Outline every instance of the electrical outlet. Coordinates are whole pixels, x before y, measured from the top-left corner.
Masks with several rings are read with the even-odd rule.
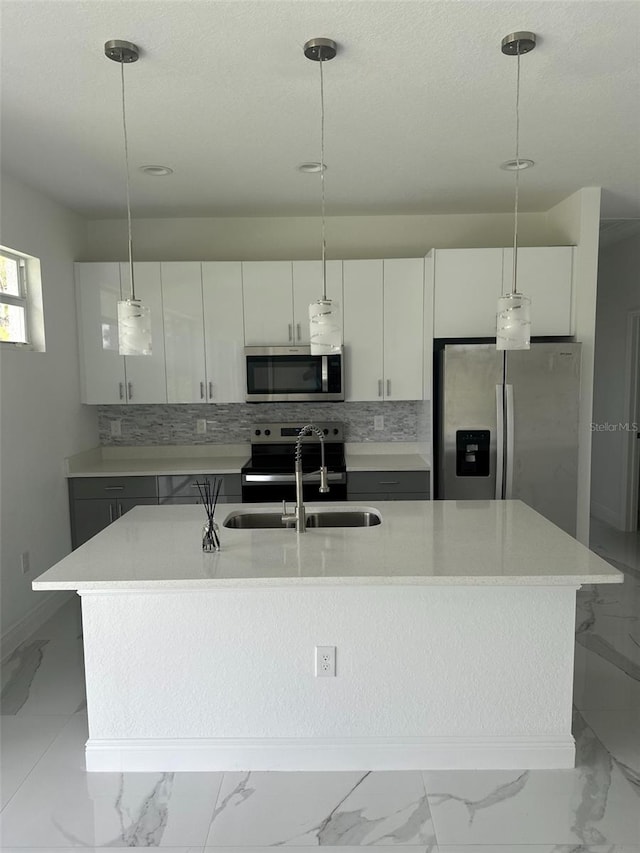
[[[114,419],[110,421],[110,433],[112,437],[121,437],[121,419]]]
[[[384,429],[384,416],[380,415],[376,415],[378,416],[374,416],[374,430],[379,431]]]
[[[197,434],[205,434],[207,431],[207,423],[206,419],[196,419],[196,430]]]
[[[315,646],[315,673],[316,677],[336,677],[336,647],[332,646]]]
[[[28,551],[23,551],[20,556],[20,562],[22,574],[25,575],[29,573],[30,569],[30,557]]]

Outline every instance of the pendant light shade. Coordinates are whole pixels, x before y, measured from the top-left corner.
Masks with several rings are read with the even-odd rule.
[[[144,306],[140,299],[136,297],[133,265],[129,166],[125,98],[124,65],[138,61],[139,49],[134,43],[121,40],[110,40],[105,43],[104,50],[106,57],[121,64],[122,119],[124,142],[128,236],[128,258],[131,294],[129,298],[120,300],[117,305],[119,354],[125,356],[143,356],[152,354],[151,325],[150,310],[148,306]]]
[[[327,297],[326,286],[326,251],[325,228],[325,173],[326,169],[324,154],[324,98],[323,63],[334,58],[337,51],[337,44],[329,38],[316,38],[308,41],[304,46],[304,53],[307,58],[319,63],[320,73],[321,129],[321,145],[320,168],[322,232],[321,250],[322,254],[322,278],[323,286],[322,297],[309,305],[309,331],[311,355],[323,355],[341,352],[342,343],[342,324],[338,304]]]
[[[530,307],[530,299],[517,290],[518,227],[519,174],[525,163],[529,164],[533,161],[522,161],[519,155],[519,117],[520,79],[520,56],[533,50],[536,44],[536,37],[533,32],[521,31],[504,36],[501,45],[502,54],[517,56],[516,101],[515,119],[516,131],[516,149],[513,169],[515,177],[514,229],[512,283],[510,292],[498,298],[496,341],[496,350],[530,350],[530,332],[531,328]]]

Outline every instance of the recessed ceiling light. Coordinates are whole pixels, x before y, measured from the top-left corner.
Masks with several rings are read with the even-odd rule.
[[[165,166],[157,165],[146,165],[139,167],[139,170],[145,174],[156,177],[169,175],[173,173],[173,169]]]
[[[533,167],[535,164],[534,160],[520,158],[517,160],[509,160],[500,164],[500,168],[507,171],[513,171],[524,170]]]
[[[321,162],[307,162],[301,164],[297,167],[300,172],[305,173],[319,173],[321,170]],[[327,169],[326,163],[324,166],[324,170],[326,173]]]

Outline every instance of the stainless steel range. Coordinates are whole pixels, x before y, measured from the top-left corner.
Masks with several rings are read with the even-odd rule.
[[[299,433],[307,422],[295,422],[259,423],[254,426],[251,444],[251,459],[241,468],[242,502],[262,502],[295,501],[296,495],[294,467],[295,444]],[[344,447],[344,425],[340,422],[314,422],[325,436],[325,455],[330,491],[325,494],[319,492],[320,478],[318,471],[320,466],[321,450],[318,439],[315,435],[302,438],[303,497],[305,501],[346,500],[347,495]]]

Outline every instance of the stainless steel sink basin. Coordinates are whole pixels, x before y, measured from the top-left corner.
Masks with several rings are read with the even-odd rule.
[[[340,510],[332,509],[330,510],[312,510],[307,513],[306,524],[307,528],[365,527],[375,526],[381,524],[381,516],[373,509]],[[295,527],[295,522],[290,521],[282,522],[282,512],[267,512],[248,513],[236,512],[232,513],[223,521],[223,527],[237,529],[290,529]]]

